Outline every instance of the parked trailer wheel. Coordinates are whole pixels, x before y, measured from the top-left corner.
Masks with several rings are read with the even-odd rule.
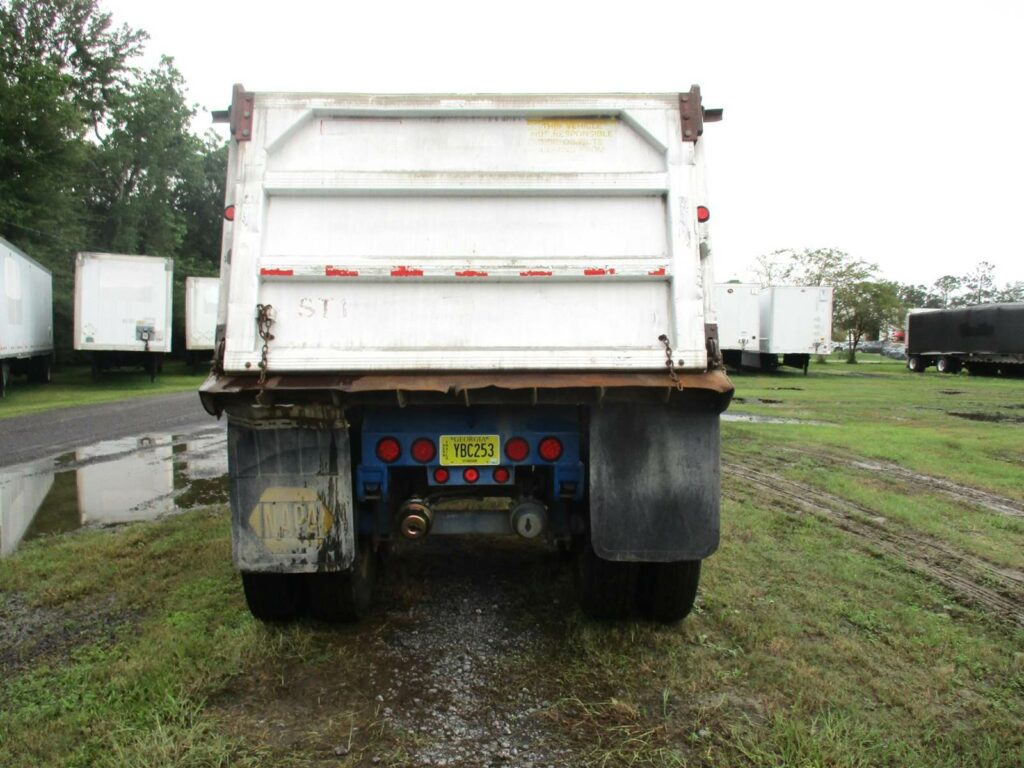
[[[256,573],[248,573],[242,572],[243,587],[248,607],[254,617],[265,622],[284,622],[294,619],[302,613],[305,606],[305,585],[302,574]]]
[[[9,363],[5,362],[0,363],[0,397],[6,397],[6,392],[10,378],[10,370]]]
[[[597,619],[624,619],[632,612],[639,572],[640,563],[608,561],[598,557],[588,538],[579,549],[576,561],[576,577],[578,594],[581,608],[587,616]]]
[[[354,562],[350,570],[333,573],[316,573],[308,575],[309,606],[312,617],[322,621],[336,623],[357,621],[365,615],[370,606],[376,574],[377,557],[368,541],[360,541]]]
[[[674,623],[684,618],[691,612],[697,592],[700,578],[701,560],[691,561],[657,563],[651,562],[642,564],[637,589],[637,605],[643,615],[648,618],[663,623]]]
[[[936,364],[936,369],[939,373],[948,374],[953,374],[959,371],[958,361],[954,358],[944,356],[939,358]]]
[[[927,366],[923,358],[917,355],[913,355],[908,358],[907,367],[911,372],[919,373],[923,373]]]

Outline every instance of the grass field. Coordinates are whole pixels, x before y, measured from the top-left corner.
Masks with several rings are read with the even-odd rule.
[[[491,724],[514,724],[492,738],[554,757],[535,765],[937,767],[1024,766],[1024,382],[904,372],[901,363],[813,365],[811,374],[739,375],[733,412],[823,423],[724,423],[722,549],[706,562],[697,610],[674,628],[639,622],[610,625],[585,621],[574,607],[571,573],[551,554],[513,542],[483,551],[468,544],[400,553],[383,584],[377,609],[361,626],[341,629],[306,623],[284,628],[260,626],[248,617],[230,559],[230,531],[224,508],[203,508],[167,520],[34,541],[0,566],[0,766],[416,766],[443,743],[480,741],[480,754],[458,752],[446,765],[526,765],[527,757],[493,758]]]
[[[96,381],[92,380],[90,366],[67,366],[55,369],[51,384],[44,385],[26,383],[25,377],[15,377],[4,398],[0,400],[0,419],[59,408],[116,401],[124,398],[163,394],[198,389],[207,372],[200,366],[195,373],[190,372],[187,365],[180,361],[167,361],[153,383],[141,369],[118,369],[106,372]]]

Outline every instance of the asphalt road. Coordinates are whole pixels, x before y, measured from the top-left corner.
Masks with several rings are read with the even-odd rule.
[[[135,397],[115,402],[60,409],[0,420],[0,467],[51,456],[100,441],[153,433],[177,434],[216,424],[216,420],[203,410],[196,392],[188,392],[152,397]]]

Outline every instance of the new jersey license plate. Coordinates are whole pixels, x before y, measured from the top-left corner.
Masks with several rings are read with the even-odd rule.
[[[441,435],[440,440],[440,464],[449,466],[474,465],[496,465],[500,463],[500,455],[499,451],[500,443],[498,435]]]

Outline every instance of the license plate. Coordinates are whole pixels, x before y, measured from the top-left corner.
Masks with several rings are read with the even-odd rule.
[[[495,435],[441,435],[440,440],[440,464],[449,466],[474,465],[496,465],[500,463],[499,449],[500,445],[499,436]]]

